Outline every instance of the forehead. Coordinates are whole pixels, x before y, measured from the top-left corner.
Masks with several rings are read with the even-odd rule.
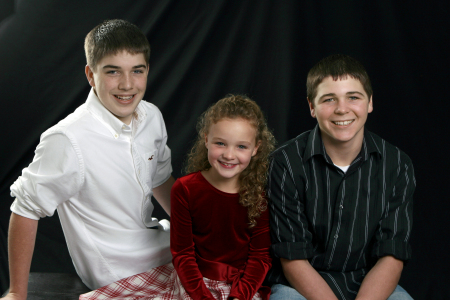
[[[240,118],[235,119],[223,118],[216,123],[212,123],[209,129],[209,135],[227,135],[236,137],[241,136],[239,137],[248,136],[254,138],[256,134],[256,128],[247,120]]]
[[[329,77],[324,78],[317,88],[317,94],[316,98],[319,98],[327,94],[333,94],[340,95],[345,94],[349,92],[358,92],[363,94],[367,96],[363,86],[360,81],[349,76],[340,79],[334,80],[331,76],[327,76]]]
[[[122,68],[130,68],[137,66],[142,65],[146,66],[147,64],[143,53],[133,54],[127,51],[123,50],[114,54],[115,53],[106,55],[99,61],[97,65],[101,68],[107,65],[110,65]]]

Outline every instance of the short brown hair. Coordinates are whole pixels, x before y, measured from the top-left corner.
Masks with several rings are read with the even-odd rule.
[[[363,65],[359,61],[349,56],[340,54],[336,54],[327,57],[319,61],[316,65],[312,67],[308,74],[306,86],[307,88],[307,97],[314,106],[314,100],[317,95],[317,87],[326,77],[331,76],[334,81],[340,79],[345,79],[349,76],[360,81],[369,98],[372,96],[373,92],[369,77]]]
[[[186,172],[190,173],[198,171],[209,170],[211,166],[208,160],[208,151],[205,145],[205,137],[208,133],[212,124],[215,124],[223,119],[243,119],[248,121],[256,130],[255,142],[260,144],[256,154],[251,160],[247,168],[243,170],[239,177],[239,181],[240,187],[239,191],[240,197],[239,203],[248,209],[248,219],[250,224],[250,228],[256,225],[256,220],[267,207],[267,201],[264,196],[268,170],[269,166],[269,155],[274,150],[275,144],[275,139],[268,127],[262,111],[256,102],[245,96],[241,95],[232,95],[230,94],[213,105],[208,108],[201,116],[198,121],[197,126],[198,135],[195,143],[188,156]]]
[[[149,64],[150,50],[150,46],[146,37],[137,26],[127,21],[118,19],[111,20],[107,20],[98,25],[87,34],[84,45],[87,63],[94,71],[98,62],[104,57],[111,54],[116,54],[119,52],[124,50],[132,54],[136,54],[143,53],[147,65]]]

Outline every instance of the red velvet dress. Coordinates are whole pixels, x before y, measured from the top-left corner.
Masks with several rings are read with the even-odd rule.
[[[173,186],[171,194],[171,249],[173,257],[173,264],[184,288],[193,299],[214,299],[204,282],[203,277],[215,280],[225,280],[232,285],[229,299],[236,298],[242,300],[251,299],[258,290],[263,299],[268,299],[269,289],[261,286],[266,274],[271,266],[271,259],[269,253],[269,248],[271,244],[269,232],[269,217],[268,210],[264,211],[257,220],[257,225],[249,230],[247,209],[239,204],[239,194],[233,194],[222,192],[211,185],[199,171],[178,179]]]

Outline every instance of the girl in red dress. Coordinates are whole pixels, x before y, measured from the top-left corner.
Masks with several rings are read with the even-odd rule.
[[[233,299],[245,300],[268,299],[271,290],[261,285],[271,265],[271,259],[269,253],[270,242],[267,200],[264,195],[270,153],[274,148],[274,137],[268,129],[263,115],[258,105],[247,97],[229,95],[210,107],[200,118],[198,124],[198,138],[188,157],[187,168],[187,175],[178,179],[172,187],[171,198],[171,250],[173,257],[172,264],[165,265],[137,275],[126,278],[87,294],[81,295],[80,299]]]

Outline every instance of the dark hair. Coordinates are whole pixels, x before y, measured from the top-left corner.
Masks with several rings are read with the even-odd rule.
[[[95,70],[98,62],[104,57],[111,54],[116,54],[119,52],[124,50],[132,54],[136,54],[143,53],[147,65],[149,64],[150,46],[146,37],[137,26],[127,21],[118,19],[105,21],[93,28],[86,36],[84,45],[87,63],[93,70]]]
[[[306,86],[307,88],[307,97],[314,106],[314,100],[317,95],[317,87],[326,77],[331,76],[334,81],[341,79],[345,79],[349,76],[360,81],[370,100],[373,93],[369,77],[363,65],[355,59],[349,56],[340,54],[336,54],[327,57],[321,60],[315,65],[311,69],[308,74]]]
[[[239,190],[240,198],[239,203],[248,209],[248,215],[250,227],[257,225],[255,219],[259,217],[261,212],[267,208],[267,201],[265,197],[265,188],[269,164],[269,154],[274,150],[275,142],[275,138],[268,128],[263,114],[259,106],[252,100],[245,96],[239,95],[227,95],[227,96],[208,108],[201,116],[197,124],[198,135],[197,140],[188,156],[186,171],[188,173],[199,171],[207,170],[211,168],[208,158],[208,151],[205,145],[205,135],[207,135],[211,125],[216,123],[225,118],[230,119],[243,119],[248,121],[256,130],[255,142],[260,144],[256,155],[253,156],[247,168],[242,171],[239,177],[239,182],[240,186]]]

